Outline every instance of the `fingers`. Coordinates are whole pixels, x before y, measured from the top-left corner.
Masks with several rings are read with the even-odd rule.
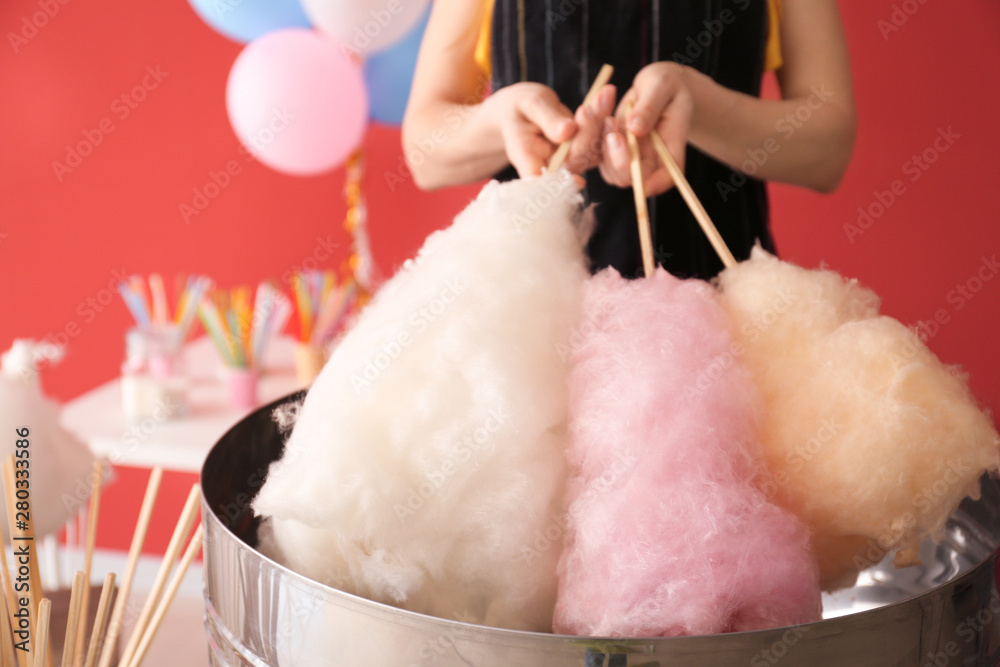
[[[614,109],[616,91],[614,85],[605,85],[591,103],[578,108],[574,117],[578,130],[572,141],[566,164],[567,168],[573,173],[581,174],[600,163],[603,151],[603,138],[604,122]]]
[[[618,118],[638,137],[643,137],[654,128],[680,98],[689,98],[687,87],[684,81],[683,67],[676,63],[661,62],[643,68],[635,77],[632,88],[627,92],[619,106]],[[682,113],[686,109],[690,117],[690,101],[680,100],[681,104],[675,111]]]
[[[617,123],[612,117],[606,120],[603,146],[604,150],[603,160],[600,164],[600,169],[602,176],[607,183],[619,187],[630,187],[631,183],[630,166],[631,155],[624,134],[619,128]]]
[[[494,101],[495,108],[499,110],[499,127],[508,160],[521,177],[538,175],[559,144],[573,137],[577,130],[570,111],[560,103],[554,91],[540,84],[523,82],[502,89],[488,99]]]
[[[574,117],[578,130],[572,141],[565,165],[570,172],[580,174],[588,170],[599,162],[601,153],[601,143],[602,127],[592,109],[588,107],[580,107]]]
[[[555,145],[571,139],[576,132],[577,128],[573,120],[573,115],[558,99],[553,90],[547,88],[523,97],[518,104],[518,110],[524,118],[539,128],[543,136]]]
[[[676,97],[659,123],[655,126],[655,130],[663,140],[668,150],[682,171],[684,170],[687,144],[690,129],[692,108],[690,96],[685,93]]]
[[[521,178],[540,175],[543,167],[547,164],[555,150],[554,145],[539,133],[539,128],[528,122],[515,122],[503,125],[503,138],[509,160]]]
[[[674,183],[668,171],[662,165],[657,158],[656,164],[650,166],[648,170],[644,168],[645,179],[644,179],[646,195],[652,197],[663,193],[674,187]]]
[[[632,187],[631,168],[632,154],[622,130],[614,128],[614,121],[611,119],[605,138],[604,160],[600,163],[600,172],[606,182],[617,187],[628,188]],[[673,187],[674,183],[669,171],[665,168],[648,137],[638,140],[645,193],[651,197],[665,192]]]
[[[693,107],[693,99],[687,85],[684,67],[676,63],[661,62],[646,66],[635,77],[632,88],[627,91],[618,107],[615,118],[618,128],[628,128],[638,139],[642,158],[645,190],[651,195],[659,194],[673,187],[674,183],[665,167],[661,163],[647,135],[652,131],[657,131],[679,166],[683,169]],[[631,157],[623,132],[619,130],[605,133],[605,158],[601,164],[601,173],[607,182],[618,187],[629,187],[631,183],[629,164]]]
[[[652,129],[658,131],[669,151],[679,165],[683,168],[693,109],[693,98],[687,85],[683,65],[664,62],[644,67],[637,75],[631,88],[619,106],[618,116],[637,137],[645,137]]]

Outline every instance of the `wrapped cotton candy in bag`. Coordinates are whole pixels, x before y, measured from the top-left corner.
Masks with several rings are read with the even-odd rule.
[[[611,268],[595,276],[585,288],[571,372],[568,539],[559,566],[559,590],[554,625],[555,632],[616,637],[674,636],[752,630],[820,620],[821,608],[818,571],[803,523],[773,503],[756,484],[764,466],[756,433],[762,404],[749,373],[734,354],[728,318],[716,302],[713,288],[702,281],[681,281],[659,268],[649,280],[625,281]]]
[[[566,172],[502,184],[492,181],[450,227],[429,236],[418,256],[383,287],[342,340],[303,401],[282,458],[272,466],[253,508],[268,520],[262,550],[303,575],[365,597],[428,614],[517,629],[550,630],[559,543],[530,559],[523,554],[559,515],[566,476],[564,451],[568,368],[556,348],[565,345],[578,314],[580,289],[587,275],[578,225],[581,199]]]
[[[808,270],[783,262],[756,247],[750,260],[725,270],[718,279],[722,303],[735,322],[747,364],[756,379],[768,406],[761,436],[772,477],[767,487],[778,501],[801,517],[811,528],[824,590],[852,585],[860,571],[879,562],[886,553],[896,551],[897,565],[915,564],[920,539],[937,534],[965,496],[979,497],[979,480],[984,471],[997,469],[1000,441],[989,416],[980,410],[960,374],[941,363],[913,332],[894,319],[879,315],[877,295],[829,270]]]
[[[10,351],[3,354],[0,370],[0,433],[4,434],[0,454],[5,457],[17,451],[18,429],[27,428],[31,466],[31,493],[33,528],[36,535],[41,536],[52,534],[62,529],[68,520],[75,517],[90,495],[90,472],[95,457],[87,446],[59,424],[60,406],[43,394],[38,384],[34,361],[41,346],[28,340],[16,340]],[[6,511],[0,519],[0,529],[8,536]]]

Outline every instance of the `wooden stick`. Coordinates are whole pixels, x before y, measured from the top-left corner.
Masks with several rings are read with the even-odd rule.
[[[44,589],[56,591],[62,589],[62,584],[59,571],[58,550],[58,537],[54,534],[49,534],[38,539],[38,543],[40,558],[40,562],[45,562],[46,564],[42,570],[47,576],[43,580]]]
[[[74,659],[72,664],[77,665],[82,664],[86,643],[86,638],[90,604],[90,588],[93,553],[95,547],[97,527],[103,478],[103,463],[99,460],[94,462],[91,481],[91,493],[89,501],[87,530],[85,550],[84,573],[86,583],[81,604],[83,611],[77,631],[76,644],[73,648]]]
[[[103,586],[87,652],[86,661],[83,667],[94,667],[105,641],[105,636],[112,607],[111,598],[114,593],[116,576],[113,572],[107,574]]]
[[[35,654],[34,667],[43,667],[49,659],[48,647],[49,641],[49,631],[51,611],[51,601],[43,597],[40,601],[38,612],[39,614],[36,626],[36,643],[37,649]]]
[[[151,472],[135,530],[133,534],[126,566],[119,588],[98,667],[109,667],[112,659],[121,629],[132,583],[143,544],[145,539],[162,476],[162,468],[156,467]]]
[[[203,526],[199,525],[186,550],[179,566],[159,603],[138,647],[129,667],[139,667],[167,611],[181,584],[185,574],[200,548],[202,542]]]
[[[16,654],[14,647],[7,601],[5,596],[0,596],[0,664],[11,667],[19,665],[25,664],[19,655]]]
[[[185,542],[196,519],[200,506],[200,492],[198,484],[194,484],[192,487],[165,554],[159,571],[130,637],[125,649],[120,657],[120,665],[128,665],[143,635],[147,624],[157,605],[158,599],[177,560],[180,556]]]
[[[13,614],[16,608],[16,602],[6,556],[6,539],[0,536],[0,579],[2,579],[3,597],[5,601],[4,607],[8,610],[7,614]],[[12,616],[6,616],[6,620],[9,629]],[[18,659],[20,665],[23,661]],[[17,657],[22,658],[21,653]]]
[[[82,590],[86,584],[89,588],[89,582],[85,582],[83,571],[77,571],[72,584],[70,600],[61,663],[61,667],[72,667],[75,652],[76,638],[78,630],[82,599]]]
[[[8,628],[12,631],[16,623],[13,616],[18,607],[18,605],[9,572],[5,550],[5,544],[6,540],[0,540],[0,566],[2,566],[2,579],[6,601],[6,606],[9,615],[6,618]],[[14,650],[19,667],[31,667],[33,661],[29,661],[29,652]],[[9,530],[13,535],[13,526],[8,517],[8,526]],[[6,489],[7,484],[4,479],[3,486]],[[13,635],[11,635],[12,643],[12,651],[13,649]],[[6,494],[4,494],[5,498],[6,505]]]
[[[626,137],[631,153],[630,169],[636,210],[644,272],[646,278],[651,278],[655,269],[652,245],[651,231],[641,166],[640,155],[637,139],[632,133],[626,129]]]
[[[64,542],[66,548],[57,550],[59,564],[60,580],[62,580],[62,576],[73,564],[75,560],[75,555],[72,551],[76,548],[82,548],[84,537],[83,527],[85,526],[87,517],[82,508],[70,519],[63,525],[64,535]]]
[[[3,470],[5,485],[5,495],[8,513],[8,525],[11,535],[11,543],[16,555],[21,548],[27,550],[28,584],[28,589],[25,596],[29,603],[29,621],[38,619],[38,604],[44,596],[41,580],[37,549],[33,525],[31,504],[30,485],[25,486],[26,496],[24,501],[19,501],[17,492],[21,490],[16,485],[15,458],[12,453],[3,460]],[[17,502],[27,502],[28,511],[17,510]],[[51,653],[47,659],[46,667],[51,667]],[[29,654],[34,658],[34,651],[29,650]],[[17,566],[19,558],[15,558],[15,566]]]
[[[608,64],[604,64],[601,68],[581,105],[582,106],[592,103],[599,92],[610,80],[614,70],[612,66]],[[572,141],[571,139],[561,143],[551,158],[547,168],[548,172],[553,172],[559,169],[565,161],[568,155]]]
[[[697,197],[683,173],[670,153],[658,133],[654,130],[650,134],[653,145],[665,167],[666,167],[689,208],[726,268],[734,266],[737,262]]]

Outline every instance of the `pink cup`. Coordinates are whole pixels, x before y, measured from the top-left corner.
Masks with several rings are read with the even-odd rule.
[[[240,410],[251,410],[257,407],[258,400],[257,395],[258,375],[256,369],[244,368],[227,368],[226,371],[230,402],[233,408]]]

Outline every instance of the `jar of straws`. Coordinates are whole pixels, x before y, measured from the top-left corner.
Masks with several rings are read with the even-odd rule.
[[[308,385],[314,381],[325,363],[327,347],[343,327],[357,300],[358,286],[351,277],[338,284],[333,272],[306,271],[294,274],[291,279],[295,304],[299,319],[299,339],[296,343],[294,352],[297,377],[301,384]]]
[[[227,291],[221,290],[201,298],[198,310],[202,323],[209,334],[224,364],[230,402],[238,410],[250,410],[257,406],[257,384],[267,346],[272,338],[283,330],[291,314],[292,306],[286,295],[265,281],[259,285],[252,306],[249,287],[242,287]]]
[[[151,274],[147,282],[138,276],[132,276],[129,281],[120,283],[118,290],[136,322],[136,326],[127,331],[125,337],[125,361],[122,367],[122,388],[123,410],[128,420],[135,421],[154,416],[173,419],[187,413],[187,382],[183,364],[182,347],[192,325],[200,296],[209,287],[210,279],[203,277],[192,277],[178,281],[179,296],[174,313],[171,315],[163,280],[158,274]]]

